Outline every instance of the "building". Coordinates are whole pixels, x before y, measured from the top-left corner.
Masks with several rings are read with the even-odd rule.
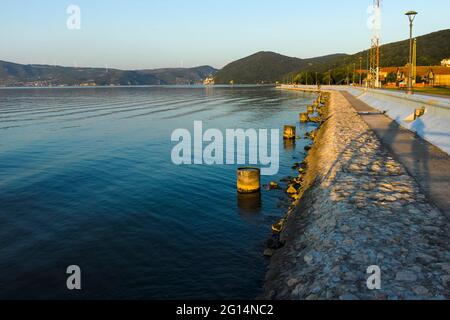
[[[434,86],[450,86],[450,68],[448,67],[437,67],[433,69],[430,69],[426,77],[429,81],[428,84]]]
[[[441,62],[441,66],[448,67],[450,67],[450,58],[446,59],[443,59]]]
[[[443,66],[417,66],[414,71],[415,75],[413,82],[416,86],[416,80],[420,80],[421,85],[436,86],[450,86],[450,68]],[[409,71],[408,65],[403,67],[391,67],[381,68],[380,73],[380,81],[387,83],[388,86],[397,86],[402,87],[407,86],[408,77]]]
[[[204,85],[214,85],[215,83],[214,79],[211,75],[210,77],[207,77],[203,82]]]

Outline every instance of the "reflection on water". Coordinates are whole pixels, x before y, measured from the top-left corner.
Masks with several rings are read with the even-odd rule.
[[[286,207],[278,205],[283,190],[262,191],[258,194],[236,198],[236,166],[175,166],[171,160],[171,133],[178,128],[192,129],[194,121],[202,120],[205,128],[217,128],[223,132],[226,128],[282,129],[283,124],[295,122],[315,96],[296,92],[284,92],[269,88],[235,86],[231,88],[169,87],[26,89],[0,90],[0,244],[0,298],[40,298],[231,299],[253,298],[258,295],[264,280],[266,261],[262,255],[271,224],[286,211]],[[306,141],[299,140],[280,154],[280,173],[274,177],[263,177],[262,185],[296,173],[292,168],[293,157],[301,158]],[[73,264],[80,265],[83,276],[83,291],[74,295],[65,289],[66,267]],[[303,136],[307,127],[299,124],[296,132]]]
[[[239,210],[239,213],[244,216],[248,215],[252,215],[256,214],[261,213],[262,200],[261,196],[261,192],[255,192],[253,193],[237,193],[237,202]]]
[[[291,151],[295,150],[296,144],[296,140],[294,139],[284,139],[283,143],[284,149],[284,150],[289,151]]]

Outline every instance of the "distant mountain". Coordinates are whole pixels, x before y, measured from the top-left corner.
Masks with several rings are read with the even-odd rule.
[[[200,83],[206,78],[212,76],[216,74],[218,70],[212,67],[208,66],[201,66],[193,68],[169,68],[149,70],[140,71],[144,74],[152,75],[158,79],[165,84],[195,83]]]
[[[42,65],[24,65],[0,61],[0,86],[21,86],[36,83],[40,85],[75,85],[89,83],[94,83],[98,85],[131,85],[186,84],[201,83],[203,79],[215,75],[215,83],[220,84],[228,84],[232,81],[237,84],[273,83],[290,79],[294,81],[313,83],[315,71],[319,81],[325,83],[341,83],[361,63],[364,70],[368,59],[368,50],[351,55],[343,54],[337,54],[307,59],[302,59],[286,56],[272,52],[260,52],[236,61],[229,64],[219,71],[209,66],[204,66],[193,68],[181,68],[146,70],[125,70],[97,68],[77,68]],[[450,58],[450,28],[422,36],[417,37],[417,63],[422,66],[433,65],[439,65],[444,58]],[[407,63],[409,51],[409,39],[381,46],[381,66],[403,66]]]
[[[216,74],[215,81],[219,84],[228,84],[231,80],[235,83],[273,83],[298,76],[305,81],[307,76],[310,84],[314,81],[313,73],[317,72],[319,80],[324,79],[329,70],[333,70],[333,83],[339,83],[346,75],[347,70],[351,71],[354,67],[359,68],[361,58],[362,66],[365,70],[368,56],[368,50],[351,55],[338,54],[308,59],[301,59],[284,56],[273,52],[259,52],[250,56],[231,63],[226,66]],[[422,36],[417,37],[417,65],[440,65],[441,60],[450,57],[450,28]],[[381,67],[396,66],[403,66],[408,62],[409,48],[409,39],[384,45],[380,47]]]
[[[203,79],[215,74],[217,70],[209,66],[203,66],[192,68],[184,68],[145,70],[133,70],[129,71],[125,70],[98,68],[79,68],[55,66],[43,65],[24,65],[15,63],[0,61],[0,85],[5,86],[21,86],[36,83],[40,85],[75,85],[93,83],[97,85],[157,85],[190,84],[201,83]]]
[[[344,54],[338,54],[309,59],[302,59],[290,57],[271,52],[258,52],[258,53],[231,63],[226,66],[215,75],[215,82],[219,84],[228,84],[231,80],[235,83],[244,83],[248,84],[255,83],[274,83],[281,80],[288,73],[307,68],[320,68],[323,64],[327,64],[347,55]]]

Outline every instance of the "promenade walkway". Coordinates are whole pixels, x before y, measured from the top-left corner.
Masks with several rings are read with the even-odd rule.
[[[308,300],[331,299],[351,300],[355,299],[384,300],[436,299],[443,300],[450,298],[450,227],[448,214],[443,212],[448,204],[444,198],[449,196],[447,163],[437,148],[415,138],[413,134],[403,130],[394,122],[382,115],[367,115],[359,116],[355,110],[372,111],[369,107],[338,91],[332,91],[326,120],[319,130],[313,146],[307,157],[308,171],[313,183],[305,192],[294,211],[289,216],[281,236],[286,243],[284,247],[276,251],[271,259],[266,278],[263,299],[304,299]],[[377,266],[381,272],[380,290],[371,290],[367,285],[369,266]],[[433,200],[441,205],[441,210],[425,195],[425,188],[432,194]],[[407,171],[406,166],[415,173],[415,177]]]
[[[430,200],[445,214],[450,215],[450,156],[441,150],[412,132],[401,127],[397,122],[382,114],[373,114],[378,111],[347,92],[341,92],[344,96],[374,132],[383,144],[399,162],[403,164],[410,175],[416,180],[420,187]]]

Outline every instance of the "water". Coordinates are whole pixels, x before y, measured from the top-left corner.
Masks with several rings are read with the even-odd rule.
[[[235,188],[236,166],[175,166],[171,161],[171,150],[175,144],[170,141],[171,132],[178,127],[192,130],[194,120],[203,120],[205,128],[281,128],[284,124],[297,122],[298,116],[314,98],[311,94],[278,91],[272,88],[244,87],[185,88],[181,87],[137,87],[119,88],[0,89],[0,298],[179,299],[236,299],[255,298],[261,291],[268,261],[262,255],[265,241],[270,234],[270,227],[286,210],[286,197],[282,191],[263,191],[260,198],[239,198]],[[306,141],[298,141],[295,145],[280,149],[280,173],[274,177],[263,177],[263,184],[296,174],[291,165],[303,159]],[[66,289],[66,267],[78,264],[82,270],[82,292],[71,292]],[[298,125],[302,136],[310,127]]]

